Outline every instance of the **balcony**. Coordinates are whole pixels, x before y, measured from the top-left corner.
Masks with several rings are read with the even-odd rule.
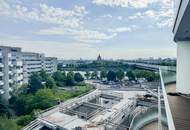
[[[12,54],[11,56],[11,53],[8,53],[8,58],[11,58]]]
[[[17,81],[19,81],[23,79],[23,75],[21,75],[17,77]]]
[[[0,63],[0,67],[3,68],[4,66],[4,64],[2,63]]]
[[[3,89],[0,89],[0,95],[3,95],[5,92]]]
[[[2,72],[0,72],[0,76],[3,76],[5,74]]]
[[[23,62],[21,61],[15,61],[13,64],[16,66],[23,66]]]
[[[13,79],[9,79],[9,83],[13,83]]]
[[[2,81],[0,81],[0,86],[4,85],[4,82]]]
[[[23,69],[16,69],[15,68],[14,73],[18,74],[23,73]]]
[[[8,72],[9,75],[13,75],[13,72],[11,71]]]
[[[8,64],[10,67],[13,67],[13,65],[11,61],[9,61]]]

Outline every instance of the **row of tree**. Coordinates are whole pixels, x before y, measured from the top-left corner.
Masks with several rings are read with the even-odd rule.
[[[84,80],[83,76],[79,73],[69,72],[67,74],[64,72],[58,71],[54,73],[51,75],[47,74],[46,72],[42,70],[41,72],[36,72],[31,74],[27,88],[27,92],[30,93],[34,93],[38,90],[45,87],[51,89],[56,87],[71,86],[77,85],[77,84],[82,82]]]
[[[101,71],[99,75],[97,71],[95,71],[91,73],[90,72],[86,72],[85,75],[86,79],[98,79],[105,80],[105,79],[109,81],[122,81],[125,77],[126,76],[127,76],[129,80],[135,80],[139,78],[144,78],[148,81],[150,82],[159,79],[159,75],[156,73],[151,71],[143,70],[137,70],[139,69],[134,70],[130,70],[125,73],[123,70],[120,69],[116,71]]]
[[[87,71],[84,75],[85,75],[86,79],[99,79],[103,80],[114,81],[118,80],[121,81],[125,76],[125,75],[124,71],[120,70],[116,71],[101,71],[100,74],[96,71],[95,71],[91,73]]]
[[[29,79],[29,83],[27,87],[27,92],[30,93],[34,93],[38,90],[42,88],[50,88],[50,89],[54,88],[58,86],[59,87],[72,86],[81,84],[84,79],[84,78],[89,79],[97,79],[111,81],[121,81],[127,76],[129,80],[135,80],[139,78],[144,78],[148,81],[154,81],[158,79],[159,79],[159,75],[156,73],[151,71],[143,70],[138,70],[138,69],[127,71],[126,73],[122,70],[120,69],[116,71],[101,71],[99,74],[98,71],[95,71],[91,73],[88,71],[83,75],[86,77],[83,77],[79,72],[75,73],[71,71],[67,73],[66,72],[58,71],[50,75],[43,71],[37,73],[33,73],[30,77]]]

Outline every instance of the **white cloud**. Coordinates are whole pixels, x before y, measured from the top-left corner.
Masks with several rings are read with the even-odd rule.
[[[110,18],[114,17],[110,14],[106,14],[101,17],[105,18]]]
[[[105,33],[100,32],[92,30],[82,30],[78,31],[74,31],[75,36],[76,34],[75,39],[77,39],[84,42],[93,42],[91,43],[96,42],[94,43],[100,42],[104,40],[108,40],[113,38],[118,35],[116,33],[109,35]]]
[[[145,20],[149,19],[153,21],[158,27],[171,27],[173,24],[173,19],[174,13],[173,9],[162,9],[157,11],[153,10],[148,10],[144,12],[138,12],[133,15],[129,16],[128,18],[132,20],[135,19],[145,19]]]
[[[122,20],[124,18],[122,16],[118,16],[117,18],[118,20]]]
[[[12,39],[14,40],[7,39],[9,40],[1,39],[0,40],[4,42],[0,45],[9,46],[22,47],[23,52],[24,51],[41,53],[45,53],[45,55],[51,57],[55,57],[67,59],[79,59],[80,57],[85,58],[91,58],[97,55],[98,55],[98,53],[97,49],[93,47],[88,44],[83,44],[79,42],[68,42],[70,43],[64,42],[46,41],[39,41],[23,40],[25,39],[20,40]]]
[[[61,27],[55,27],[53,28],[41,30],[38,32],[36,32],[36,34],[43,35],[68,35],[74,38],[75,40],[84,42],[87,43],[85,42],[92,43],[96,43],[100,42],[104,40],[108,40],[113,38],[118,35],[116,33],[110,34],[108,34],[101,32],[93,30],[82,29],[76,30],[77,29],[72,29]]]
[[[143,18],[143,14],[140,12],[138,12],[128,17],[130,19],[132,19]]]
[[[132,29],[128,27],[119,27],[117,28],[110,29],[107,31],[115,33],[127,32],[131,32]]]
[[[4,1],[5,0],[0,0],[0,15],[9,15],[9,11],[7,11],[11,9],[10,8],[9,4]]]
[[[73,6],[75,7],[71,10],[66,10],[61,8],[57,8],[52,6],[49,6],[45,4],[40,4],[39,8],[28,9],[28,8],[23,6],[17,5],[10,5],[6,2],[4,0],[0,0],[0,15],[6,15],[27,21],[36,20],[34,21],[39,21],[45,23],[55,24],[62,25],[68,27],[73,27],[71,28],[79,27],[82,23],[82,18],[88,13],[85,8],[84,6]]]
[[[105,58],[122,59],[146,58],[150,57],[176,57],[176,53],[175,44],[173,44],[173,46],[166,49],[167,48],[150,48],[144,49],[142,48],[138,49],[130,48],[126,49],[120,48],[107,48],[103,49],[95,47],[96,46],[91,46],[91,44],[80,44],[80,42],[72,42],[67,43],[63,42],[43,41],[35,41],[20,39],[19,40],[14,38],[11,40],[9,36],[8,39],[0,39],[0,41],[4,42],[0,44],[2,45],[9,46],[22,47],[23,51],[36,52],[41,53],[45,53],[47,57],[48,56],[52,56],[60,58],[69,59],[73,59],[86,58],[90,59],[92,58],[96,58],[99,53]],[[115,53],[112,52],[117,52],[117,56]]]
[[[99,5],[103,5],[113,7],[125,7],[140,8],[145,8],[152,4],[158,3],[162,5],[163,6],[168,6],[174,1],[172,0],[93,0],[92,3]]]

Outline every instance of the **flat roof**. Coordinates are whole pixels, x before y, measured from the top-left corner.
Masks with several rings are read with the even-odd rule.
[[[133,101],[130,99],[136,96],[138,94],[144,94],[147,92],[145,91],[127,91],[111,90],[112,92],[115,91],[114,92],[123,94],[123,97],[119,102],[115,104],[110,108],[105,109],[103,112],[98,113],[88,120],[85,120],[80,118],[76,115],[69,115],[65,113],[61,112],[60,112],[58,108],[54,108],[56,109],[51,111],[53,112],[48,112],[48,115],[47,113],[43,114],[45,116],[40,119],[44,119],[43,120],[58,126],[67,129],[72,129],[76,127],[87,127],[88,129],[93,128],[93,130],[98,129],[96,130],[100,129],[101,125],[96,125],[98,124],[101,122],[102,122],[107,119],[114,114],[120,112],[120,110],[124,107],[122,106],[130,105]],[[108,91],[107,89],[106,91]]]

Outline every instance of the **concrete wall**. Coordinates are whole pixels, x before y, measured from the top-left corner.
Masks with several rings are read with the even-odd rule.
[[[177,84],[176,91],[179,92],[186,94],[190,94],[190,41],[186,42],[179,42],[177,45]]]

